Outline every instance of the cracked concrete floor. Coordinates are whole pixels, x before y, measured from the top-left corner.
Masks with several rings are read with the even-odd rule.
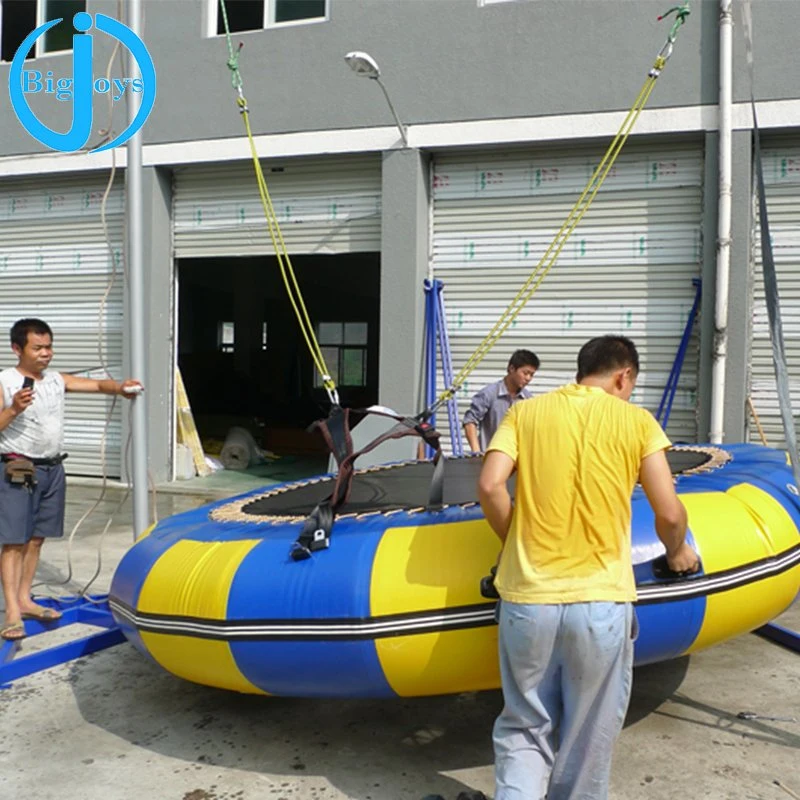
[[[187,683],[166,673],[126,643],[18,681],[0,692],[0,799],[79,800],[416,800],[435,792],[451,800],[464,788],[481,789],[491,798],[493,784],[491,726],[502,702],[498,692],[391,701],[322,701],[244,696]],[[751,634],[697,654],[636,670],[632,702],[615,757],[611,795],[614,800],[664,800],[710,798],[725,800],[789,800],[800,796],[800,723],[736,719],[739,711],[800,718],[800,656]],[[74,580],[52,591],[74,591],[93,575],[102,529],[120,497],[112,492],[72,540]],[[116,562],[131,542],[129,501],[103,538],[100,575],[92,590],[106,591]],[[47,544],[39,577],[56,584],[66,576],[66,542]],[[98,494],[96,488],[70,486],[67,531]],[[199,496],[160,494],[158,503],[161,516],[206,502]],[[62,629],[28,641],[25,652],[75,634]],[[779,620],[787,627],[800,631],[800,605],[796,604]]]

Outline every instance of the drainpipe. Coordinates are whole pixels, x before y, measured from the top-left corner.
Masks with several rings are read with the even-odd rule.
[[[726,367],[731,230],[732,116],[732,0],[720,0],[719,67],[719,103],[718,108],[719,156],[718,234],[717,239],[715,325],[712,376],[712,397],[710,431],[710,442],[717,444],[722,443],[724,438],[725,376]]]

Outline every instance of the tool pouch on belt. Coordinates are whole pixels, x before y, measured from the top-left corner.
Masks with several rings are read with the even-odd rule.
[[[34,464],[29,459],[19,458],[9,460],[5,464],[5,471],[6,479],[13,485],[20,485],[32,488],[36,483],[36,472]]]

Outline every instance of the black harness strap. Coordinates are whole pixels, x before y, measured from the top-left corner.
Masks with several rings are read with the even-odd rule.
[[[353,444],[350,432],[349,417],[350,409],[335,405],[331,410],[327,419],[315,422],[308,428],[308,432],[319,430],[339,466],[353,451]]]
[[[442,455],[439,432],[423,419],[411,418],[373,407],[362,410],[368,414],[374,414],[397,420],[395,425],[354,453],[349,424],[349,409],[333,408],[328,419],[315,422],[309,430],[319,429],[337,461],[338,471],[332,494],[317,505],[306,520],[300,533],[290,552],[292,558],[297,561],[309,558],[311,553],[330,547],[330,536],[336,513],[349,500],[357,458],[379,446],[383,442],[408,436],[418,436],[436,451],[434,462],[435,466],[431,489],[429,508],[440,509],[442,505],[444,470],[445,459]]]
[[[437,511],[442,509],[443,505],[443,500],[444,480],[446,459],[439,449],[434,456],[434,470],[429,493],[428,509]]]

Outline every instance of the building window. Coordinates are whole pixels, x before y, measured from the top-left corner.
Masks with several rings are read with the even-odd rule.
[[[235,344],[235,326],[234,322],[218,322],[218,348],[221,353],[233,353]]]
[[[50,29],[44,37],[40,37],[26,58],[34,58],[49,53],[68,52],[72,50],[73,34],[84,35],[73,28],[72,19],[77,12],[86,12],[86,0],[0,0],[0,61],[11,62],[15,54],[25,37],[42,24],[53,19],[62,18],[62,22]]]
[[[317,336],[323,356],[332,377],[339,387],[362,387],[367,385],[367,352],[368,324],[364,322],[324,322],[317,325]],[[315,368],[314,386],[319,387],[323,386],[322,379]]]
[[[238,32],[263,29],[277,26],[327,20],[329,0],[225,0],[229,27],[231,32]],[[225,35],[224,20],[219,0],[210,0],[212,7],[211,31],[219,35]]]

